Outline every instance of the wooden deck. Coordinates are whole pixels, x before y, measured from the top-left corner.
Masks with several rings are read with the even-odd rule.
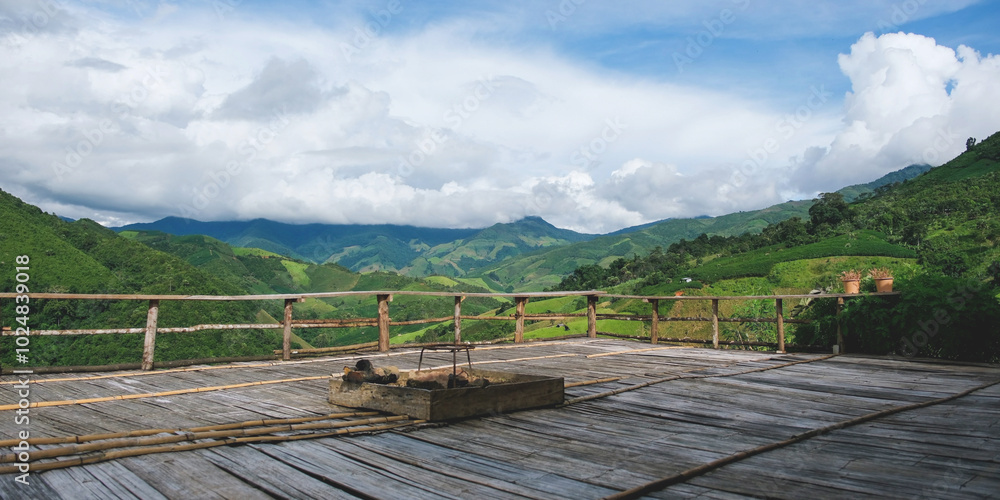
[[[0,474],[0,498],[241,498],[489,498],[599,498],[622,493],[649,498],[916,498],[983,498],[1000,496],[1000,384],[1000,367],[846,355],[787,354],[667,347],[624,341],[583,339],[473,349],[472,362],[483,369],[565,377],[568,386],[563,406],[440,424],[359,422],[369,416],[344,416],[320,421],[311,429],[299,428],[277,433],[283,436],[333,432],[336,421],[370,430],[400,424],[394,429],[306,439],[266,441],[247,433],[240,443],[216,446],[228,438],[196,436],[199,449],[133,456],[41,472],[32,469],[28,487],[15,481],[16,474]],[[42,375],[30,381],[30,402],[51,405],[30,408],[30,425],[15,424],[16,378],[4,376],[0,387],[0,437],[8,441],[27,428],[32,438],[84,435],[150,429],[184,429],[257,420],[311,417],[353,411],[326,403],[327,376],[355,363],[355,356],[274,363],[254,363],[150,372]],[[376,366],[416,368],[419,350],[366,355]],[[423,366],[451,366],[451,354],[426,353]],[[58,459],[99,457],[100,451],[83,452]],[[68,446],[52,444],[31,446],[31,452]],[[33,468],[56,459],[33,461]],[[159,433],[156,439],[183,435]],[[0,453],[11,454],[9,442]]]

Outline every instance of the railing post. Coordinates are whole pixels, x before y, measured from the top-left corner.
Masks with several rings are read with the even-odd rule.
[[[292,327],[293,305],[296,301],[296,299],[286,299],[284,304],[283,327],[283,336],[282,359],[288,362],[291,358],[291,341]]]
[[[719,306],[719,299],[712,299],[712,321],[713,343],[713,349],[719,349],[719,318],[718,314]]]
[[[651,344],[658,344],[658,334],[659,312],[659,299],[649,299],[652,306],[651,335],[650,340]]]
[[[156,334],[158,318],[159,300],[150,300],[147,315],[147,322],[144,342],[142,363],[141,366],[142,370],[148,371],[153,369],[155,345]]]
[[[783,302],[781,298],[777,298],[775,301],[776,309],[777,331],[778,348],[777,353],[782,354],[786,353],[785,347],[783,313]]]
[[[596,338],[597,331],[596,308],[598,300],[598,295],[588,295],[587,309],[588,325],[588,338]]]
[[[523,342],[525,306],[529,299],[529,297],[520,296],[515,298],[516,307],[515,312],[515,335],[514,339],[515,343],[519,343]]]
[[[377,294],[378,308],[378,316],[377,320],[378,328],[378,350],[381,352],[387,352],[389,349],[389,325],[390,321],[388,304],[392,299],[392,294]]]
[[[845,347],[840,318],[844,304],[844,297],[838,297],[837,300],[836,312],[837,334],[837,339],[838,353],[843,354]]]
[[[461,304],[465,297],[463,296],[455,296],[454,321],[454,325],[455,343],[457,344],[461,342]]]

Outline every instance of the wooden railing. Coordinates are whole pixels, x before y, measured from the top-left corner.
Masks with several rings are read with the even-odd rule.
[[[373,348],[383,352],[389,350],[390,327],[454,321],[454,342],[461,343],[461,321],[467,320],[515,321],[514,343],[524,342],[524,320],[547,320],[587,317],[587,337],[597,338],[597,320],[602,319],[651,322],[649,342],[655,344],[661,341],[687,341],[691,339],[660,339],[658,333],[659,323],[665,321],[712,321],[712,347],[720,348],[719,322],[752,322],[777,323],[777,352],[785,353],[784,323],[805,323],[805,320],[784,318],[784,300],[836,298],[838,315],[846,298],[868,295],[898,295],[899,292],[864,294],[833,294],[734,296],[657,296],[620,295],[593,290],[524,293],[476,293],[397,291],[366,291],[230,296],[186,295],[151,295],[32,293],[26,294],[30,300],[97,300],[144,301],[148,303],[146,326],[140,328],[39,330],[30,329],[29,336],[72,335],[145,334],[141,370],[153,370],[156,339],[157,333],[181,333],[211,330],[280,329],[284,332],[280,359],[291,360],[291,340],[293,328],[327,328],[378,327],[378,341],[374,343],[309,350],[318,353]],[[284,313],[281,323],[247,324],[206,324],[166,328],[158,326],[160,302],[169,301],[261,301],[284,300]],[[294,320],[294,305],[309,298],[319,299],[348,296],[376,296],[377,318]],[[389,304],[395,295],[413,295],[451,297],[454,301],[454,314],[450,316],[391,322]],[[719,316],[719,302],[730,300],[774,300],[776,312],[773,318],[736,318]],[[531,298],[548,298],[579,296],[587,298],[586,313],[566,314],[553,313],[527,314],[524,309]],[[474,316],[461,314],[462,302],[468,297],[510,298],[514,301],[515,313],[508,316]],[[712,312],[711,317],[662,317],[659,312],[660,303],[666,301],[693,301],[711,300]],[[651,315],[624,314],[597,314],[597,304],[602,299],[639,299],[651,304]],[[3,326],[2,336],[24,335],[15,328]],[[837,344],[842,353],[845,344],[838,324]],[[0,293],[0,299],[14,299],[25,294]]]

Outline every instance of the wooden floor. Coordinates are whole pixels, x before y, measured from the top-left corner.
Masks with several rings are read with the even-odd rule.
[[[846,355],[787,354],[669,347],[614,340],[579,340],[478,348],[472,351],[473,364],[485,369],[565,377],[567,384],[620,376],[624,379],[566,388],[567,405],[442,424],[411,425],[382,432],[278,442],[260,442],[130,457],[29,474],[27,487],[15,481],[15,474],[0,475],[0,498],[240,498],[476,498],[600,498],[645,485],[748,450],[755,451],[716,468],[650,486],[646,498],[983,498],[1000,496],[1000,384],[1000,367]],[[254,420],[306,417],[349,411],[326,403],[327,377],[358,358],[344,357],[281,363],[262,363],[148,373],[40,375],[30,383],[30,402],[67,401],[64,405],[30,408],[30,426],[16,425],[14,409],[0,410],[0,440],[15,438],[20,430],[29,429],[32,438],[96,434],[155,428],[181,429]],[[760,447],[895,407],[907,409],[836,429],[758,453]],[[365,356],[377,366],[417,367],[418,350]],[[16,404],[19,399],[11,376],[0,381],[0,405]],[[423,365],[451,365],[451,354],[426,354]],[[146,394],[138,398],[67,404],[72,400]],[[269,382],[226,389],[220,387],[253,382]],[[37,445],[32,452],[57,446]]]

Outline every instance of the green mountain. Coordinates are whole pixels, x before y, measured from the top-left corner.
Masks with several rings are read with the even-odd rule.
[[[268,220],[205,222],[175,217],[168,217],[155,222],[132,224],[114,230],[159,231],[176,235],[207,235],[237,247],[250,247],[259,248],[313,263],[336,262],[353,270],[395,270],[404,267],[425,248],[474,235],[478,229],[454,229],[420,228],[412,226],[378,225],[286,224]]]
[[[0,190],[0,260],[11,270],[17,261],[28,260],[26,278],[19,281],[33,292],[144,294],[213,294],[226,295],[244,293],[241,287],[196,267],[177,257],[124,238],[90,220],[68,222],[46,213]],[[146,324],[146,304],[135,301],[79,301],[36,300],[29,304],[29,324],[33,330],[79,328],[138,328]],[[137,362],[141,357],[143,340],[140,334],[123,335],[88,335],[33,338],[31,345],[31,359],[34,366],[53,364],[71,365],[116,362]],[[235,331],[190,334],[166,334],[158,339],[157,360],[243,355],[272,348],[281,342],[273,332]],[[250,303],[209,304],[164,302],[160,310],[160,324],[166,327],[190,325],[209,322],[251,323],[260,306]],[[13,358],[12,337],[3,337],[0,363],[9,366]],[[16,291],[15,273],[0,275],[0,289]]]
[[[557,228],[536,217],[531,217],[509,224],[497,224],[485,229],[447,229],[389,225],[368,225],[286,224],[263,219],[241,222],[204,222],[173,217],[169,217],[152,223],[133,224],[114,229],[118,231],[157,231],[177,235],[207,235],[236,247],[255,247],[311,263],[335,263],[357,272],[390,271],[416,276],[435,274],[462,276],[472,269],[541,247],[563,245],[587,239],[592,236]]]
[[[519,291],[538,291],[554,286],[580,266],[596,264],[606,266],[616,259],[634,255],[644,255],[658,247],[664,247],[684,239],[692,239],[704,233],[727,236],[759,231],[768,225],[793,217],[807,217],[812,201],[799,201],[780,204],[761,210],[735,213],[722,216],[687,219],[669,219],[632,232],[612,234],[573,244],[529,253],[502,261],[477,272],[474,276],[488,278],[492,281],[509,284]]]
[[[125,230],[119,233],[122,237],[179,257],[201,270],[227,282],[236,284],[249,294],[299,293],[381,290],[485,292],[484,288],[456,282],[443,283],[436,280],[425,280],[387,272],[373,272],[359,274],[337,264],[316,264],[253,248],[234,248],[217,239],[202,235],[177,236],[158,231]],[[295,318],[300,319],[344,319],[360,317],[375,317],[377,304],[374,296],[347,296],[330,298],[310,298],[295,307]],[[305,347],[324,347],[362,343],[374,340],[378,337],[374,328],[327,329],[298,329],[298,345]],[[450,316],[453,312],[453,304],[433,297],[398,295],[392,302],[392,317],[395,322],[422,319],[430,316]],[[471,297],[462,304],[466,314],[480,314],[500,307],[502,302],[491,298]],[[268,301],[262,305],[265,322],[274,322],[282,313],[281,301]],[[397,336],[423,328],[416,325],[411,327],[396,327]]]
[[[864,195],[872,193],[879,188],[884,186],[906,181],[926,172],[933,168],[929,165],[925,164],[914,164],[897,171],[888,174],[874,181],[868,183],[849,186],[836,191],[844,196],[845,200],[849,202],[856,200]]]
[[[702,217],[686,219],[670,219],[625,229],[586,241],[529,253],[502,261],[471,274],[490,283],[501,283],[520,291],[537,291],[554,286],[579,267],[589,265],[607,266],[617,259],[631,256],[648,254],[657,247],[665,248],[683,240],[691,240],[703,234],[710,236],[734,236],[746,233],[758,233],[769,225],[796,217],[808,219],[812,200],[786,202],[759,210],[734,213],[716,217]],[[880,187],[904,181],[927,171],[927,166],[913,165],[888,174],[872,182],[844,188],[845,197],[872,193]]]
[[[479,268],[503,261],[509,258],[539,249],[564,246],[573,243],[591,240],[593,236],[557,228],[538,217],[528,217],[517,222],[505,224],[496,224],[479,232],[468,238],[453,241],[433,247],[424,252],[402,271],[408,275],[421,276],[435,274],[455,277],[473,273]]]

